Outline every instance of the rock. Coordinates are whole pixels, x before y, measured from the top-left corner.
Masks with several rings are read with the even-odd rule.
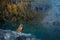
[[[0,29],[0,39],[3,40],[31,40],[29,39],[34,40],[38,40],[30,34],[20,33],[22,32],[18,33],[14,31],[8,30],[4,30]]]
[[[58,26],[60,26],[60,22],[56,22],[58,21],[54,22],[53,21],[53,25]]]

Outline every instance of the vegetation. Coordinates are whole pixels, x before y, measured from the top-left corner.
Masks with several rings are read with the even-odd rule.
[[[36,14],[35,10],[32,9],[29,5],[29,0],[24,0],[26,1],[21,0],[20,2],[14,2],[11,0],[11,2],[10,2],[7,0],[3,0],[1,3],[1,12],[2,16],[0,17],[3,17],[4,20],[10,22],[14,23],[21,20],[28,21],[29,21],[33,20]]]

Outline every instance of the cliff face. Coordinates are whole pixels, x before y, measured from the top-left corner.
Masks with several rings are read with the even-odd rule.
[[[58,0],[52,0],[52,8],[51,8],[49,12],[48,10],[48,15],[43,19],[43,23],[46,24],[54,25],[57,26],[55,25],[59,26],[60,25],[59,21],[60,23],[59,19],[60,21],[60,8],[59,4],[60,6],[60,1]]]
[[[34,20],[30,22],[34,23],[38,23],[38,24],[42,22],[45,17],[47,16],[48,12],[51,8],[52,4],[51,5],[52,1],[48,0],[35,0],[33,1],[31,0],[31,8],[35,10],[36,14],[34,19],[32,19]]]

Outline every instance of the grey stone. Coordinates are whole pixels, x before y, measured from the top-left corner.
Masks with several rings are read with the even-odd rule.
[[[4,30],[0,29],[0,40],[31,40],[29,39],[33,40],[37,39],[30,34],[20,33],[22,32],[18,33],[14,31],[8,30]]]

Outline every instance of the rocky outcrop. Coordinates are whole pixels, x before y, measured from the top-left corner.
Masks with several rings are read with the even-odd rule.
[[[8,30],[4,30],[0,29],[0,40],[40,40],[35,38],[37,37],[35,37],[30,34],[20,33],[22,32],[18,33],[14,31]]]

